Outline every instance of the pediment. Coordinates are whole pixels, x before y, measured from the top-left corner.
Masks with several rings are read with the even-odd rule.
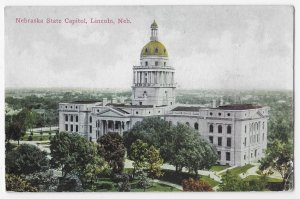
[[[105,118],[105,116],[110,117],[117,117],[124,116],[124,114],[120,113],[117,111],[113,109],[110,109],[106,110],[96,115],[100,116],[104,116]]]

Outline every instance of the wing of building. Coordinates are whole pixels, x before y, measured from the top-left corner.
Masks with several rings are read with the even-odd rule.
[[[132,128],[138,121],[142,121],[146,117],[157,116],[175,125],[178,123],[183,123],[190,126],[196,130],[202,137],[206,139],[216,147],[219,157],[219,163],[223,165],[227,164],[240,166],[260,160],[264,155],[264,151],[267,146],[267,127],[269,107],[264,107],[251,104],[237,104],[223,105],[222,99],[218,106],[214,100],[211,107],[206,107],[199,105],[183,105],[175,103],[175,93],[176,85],[174,80],[175,74],[175,69],[169,63],[167,48],[158,39],[158,27],[155,21],[151,25],[151,34],[150,41],[142,48],[140,56],[140,66],[133,66],[132,102],[127,104],[123,103],[117,103],[116,98],[109,101],[105,98],[98,101],[75,101],[71,103],[59,103],[59,131],[75,132],[80,134],[91,141],[95,141],[103,135],[112,132],[116,132],[121,135]]]

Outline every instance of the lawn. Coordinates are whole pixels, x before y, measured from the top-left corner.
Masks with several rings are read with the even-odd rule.
[[[229,170],[232,174],[237,175],[244,173],[249,169],[253,167],[254,167],[254,165],[248,164],[246,165],[241,167],[237,167]],[[225,172],[220,173],[221,176],[225,174],[227,172],[223,171]]]
[[[230,167],[229,165],[215,165],[211,167],[210,170],[211,171],[217,172],[221,171]]]
[[[46,134],[41,135],[43,136],[35,134],[32,136],[32,141],[46,141],[48,140],[49,142],[49,136],[50,135]],[[28,141],[28,139],[30,135],[31,134],[28,134],[24,135],[21,139],[21,140]]]
[[[96,183],[96,192],[116,192],[118,191],[116,185],[115,181],[114,183],[110,178],[100,178]],[[170,186],[155,182],[156,183],[152,183],[152,185],[145,190],[147,192],[177,192],[182,191]],[[144,189],[138,187],[137,182],[137,180],[133,180],[135,181],[130,182],[131,187],[130,191],[133,192],[144,192],[144,190]]]
[[[200,179],[207,182],[209,184],[213,187],[218,186],[216,185],[220,185],[218,184],[220,183],[211,178],[207,176],[201,176],[201,178]]]
[[[245,181],[260,180],[260,176],[255,175],[252,175],[248,176],[245,178],[244,179]],[[282,182],[282,179],[273,178],[269,177],[267,177],[267,181],[270,182]]]

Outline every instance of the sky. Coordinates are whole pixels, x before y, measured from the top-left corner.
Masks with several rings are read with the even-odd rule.
[[[178,88],[191,89],[261,89],[276,90],[293,89],[293,7],[289,6],[135,6],[91,6],[83,7],[5,7],[5,87],[71,87],[94,88],[114,88],[129,89],[132,84],[132,66],[139,64],[141,48],[150,40],[150,26],[155,18],[159,28],[159,39],[167,48],[171,65],[176,69],[175,78]],[[116,24],[76,24],[72,25],[68,23],[54,24],[44,23],[40,24],[16,23],[16,18],[38,18],[46,20],[48,18],[65,20],[69,19],[84,18],[89,22],[91,18],[105,19],[109,18],[114,20]],[[116,22],[120,19],[129,19],[130,23],[120,24]]]

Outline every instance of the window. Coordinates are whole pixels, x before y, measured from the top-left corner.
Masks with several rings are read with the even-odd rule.
[[[148,62],[146,60],[145,65],[146,66],[148,66]]]
[[[73,125],[71,125],[70,128],[71,128],[71,132],[73,132]]]
[[[213,133],[213,126],[212,123],[209,127],[209,132]]]
[[[262,129],[264,129],[264,121],[262,124]]]
[[[136,114],[138,114],[138,111],[136,111]]]
[[[209,136],[209,140],[212,145],[213,143],[213,136]]]
[[[218,113],[219,116],[221,116],[221,113]]]
[[[226,161],[230,161],[230,152],[226,152]]]
[[[253,153],[251,153],[251,159],[253,157]]]
[[[219,161],[221,158],[221,151],[217,151]]]
[[[222,146],[222,137],[218,137],[218,146]]]
[[[146,47],[145,52],[146,53],[148,53],[148,49]]]
[[[89,122],[92,123],[92,117],[90,115]]]
[[[230,116],[230,113],[228,113],[227,116]]]
[[[246,155],[244,155],[244,160],[246,160]]]
[[[156,48],[155,51],[155,53],[158,53],[158,48]]]
[[[89,128],[89,132],[92,133],[92,126],[90,124]]]
[[[211,117],[213,114],[211,111],[210,113]]]
[[[164,62],[164,66],[166,66],[166,62]]]
[[[228,125],[227,128],[227,134],[231,134],[231,125]]]
[[[142,102],[139,102],[139,105],[142,105]]]
[[[155,66],[158,66],[158,61],[155,61]]]
[[[78,132],[78,125],[76,125],[76,126],[75,129],[76,127],[76,132]]]
[[[73,116],[71,114],[71,118],[70,119],[72,123],[73,121]]]
[[[77,123],[78,121],[78,117],[77,115],[75,119],[76,121]]]
[[[65,131],[68,131],[68,124],[65,124]]]
[[[65,115],[65,121],[68,121],[68,115]]]
[[[199,126],[197,122],[194,124],[194,127],[197,131],[199,127]]]
[[[254,155],[256,158],[257,154],[257,150],[255,150]]]
[[[245,136],[244,141],[244,145],[246,148],[247,144],[247,138]]]
[[[231,138],[227,138],[227,147],[231,147]]]
[[[222,133],[222,126],[220,125],[218,125],[218,133]]]

